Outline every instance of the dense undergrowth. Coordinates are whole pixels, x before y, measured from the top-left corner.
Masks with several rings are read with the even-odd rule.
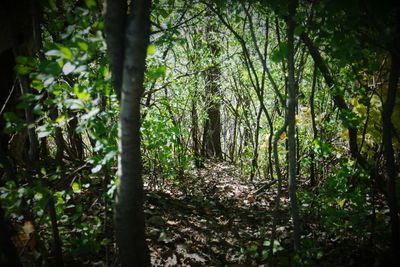
[[[218,163],[207,162],[204,168],[194,170],[186,175],[185,179],[179,186],[173,181],[169,181],[157,188],[146,186],[145,211],[147,224],[146,233],[150,251],[152,266],[267,266],[270,235],[272,224],[275,194],[275,188],[264,181],[249,181],[236,167],[224,162]],[[347,208],[339,204],[324,210],[322,206],[325,200],[321,196],[310,199],[312,192],[305,192],[302,201],[303,247],[296,255],[292,249],[290,216],[286,190],[284,190],[281,201],[282,205],[278,213],[277,238],[274,245],[274,262],[279,266],[386,266],[386,254],[388,250],[387,236],[389,233],[385,227],[384,214],[380,215],[374,225],[367,225],[365,220],[360,223],[360,213],[343,211]],[[113,266],[118,261],[117,252],[113,235],[112,212],[114,191],[112,185],[105,186],[104,181],[98,177],[91,175],[90,168],[84,165],[65,170],[67,189],[56,192],[56,210],[60,218],[58,226],[62,237],[66,266]],[[50,218],[44,214],[34,221],[18,218],[11,219],[18,232],[14,236],[14,241],[20,251],[22,260],[28,264],[44,254],[36,242],[46,242],[40,246],[51,247],[51,231]],[[5,203],[17,213],[18,202],[23,194],[26,199],[33,199],[33,213],[46,206],[45,190],[37,186],[30,190],[34,195],[30,197],[26,186],[16,190],[10,183],[7,190],[3,190],[3,199],[11,201]],[[365,234],[372,230],[375,226],[375,236]],[[383,205],[381,195],[376,200]],[[71,174],[75,177],[71,186]],[[371,216],[367,210],[363,216]]]

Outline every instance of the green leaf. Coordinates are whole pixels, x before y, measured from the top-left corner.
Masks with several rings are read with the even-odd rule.
[[[72,54],[71,50],[67,47],[63,46],[59,46],[58,49],[53,49],[46,52],[45,55],[51,57],[65,58],[65,59],[69,60],[72,58]]]
[[[19,119],[17,115],[13,112],[5,112],[4,115],[5,120],[9,122],[15,122],[19,121]]]
[[[84,121],[86,121],[97,115],[100,111],[100,109],[96,107],[94,108],[89,112],[88,113],[83,115],[82,117],[81,115],[81,120]]]
[[[62,53],[60,50],[59,50],[54,49],[50,50],[46,52],[45,53],[46,56],[55,57],[62,57],[63,54]]]
[[[171,13],[171,10],[168,10],[163,9],[159,10],[160,13],[163,18],[167,18]]]
[[[25,75],[29,74],[32,70],[32,68],[24,65],[17,65],[16,68],[16,72],[17,70],[18,74],[23,75]]]
[[[111,160],[115,158],[117,154],[117,151],[113,150],[113,151],[108,152],[104,157],[103,161],[106,163]]]
[[[51,133],[51,129],[48,128],[47,125],[43,125],[38,127],[37,127],[36,131],[37,131],[38,138],[43,138],[49,136]]]
[[[294,30],[294,35],[299,36],[303,33],[304,29],[301,25],[297,25]]]
[[[43,194],[39,192],[37,192],[36,194],[35,192],[34,199],[34,200],[39,201],[42,199],[43,199]]]
[[[77,44],[80,49],[84,51],[87,51],[89,46],[88,46],[87,42],[83,41],[78,41]]]
[[[16,59],[17,64],[22,65],[26,65],[31,67],[35,67],[37,65],[37,61],[34,57],[18,56]]]
[[[53,61],[49,61],[45,66],[45,67],[44,71],[55,76],[57,76],[61,73],[61,69],[62,70],[60,66],[57,62]]]
[[[147,74],[148,79],[153,80],[155,80],[165,75],[166,71],[166,66],[160,66],[154,69],[150,69]]]
[[[103,65],[100,67],[100,71],[104,79],[110,78],[109,77],[109,70],[108,66],[104,65]]]
[[[59,124],[66,121],[66,116],[64,115],[60,115],[62,116],[57,117],[55,121],[55,122]]]
[[[277,48],[272,51],[270,58],[273,62],[280,62],[286,59],[288,50],[287,45],[286,43],[281,43]]]
[[[86,92],[81,88],[77,86],[74,87],[74,92],[79,99],[84,100],[88,100],[90,98],[90,94]]]
[[[248,249],[249,252],[252,253],[256,253],[258,249],[258,246],[256,244],[252,244]]]
[[[44,83],[42,81],[38,80],[33,80],[31,83],[31,87],[37,90],[37,91],[41,91],[44,87]]]
[[[81,99],[66,99],[64,102],[65,106],[70,109],[73,110],[77,110],[84,109],[84,105]]]
[[[93,168],[91,170],[92,173],[97,173],[102,169],[102,165],[100,164],[97,165]]]
[[[71,50],[67,47],[63,47],[65,46],[61,47],[60,48],[61,53],[64,58],[69,60],[70,59],[72,58],[72,54]]]
[[[27,64],[29,60],[28,61],[28,57],[22,56],[17,56],[16,59],[16,63],[19,64],[25,65]]]
[[[85,2],[86,6],[90,9],[95,8],[97,5],[95,0],[85,0]]]
[[[67,75],[73,72],[76,68],[76,66],[69,62],[68,62],[63,66],[62,70],[65,76],[66,75]]]
[[[351,111],[347,110],[342,110],[339,115],[342,121],[344,126],[347,128],[356,128],[360,125],[362,120],[361,119],[357,114]]]
[[[226,0],[215,0],[216,5],[217,3],[218,8],[224,8],[226,6],[227,2]]]
[[[30,107],[35,101],[35,96],[33,94],[27,93],[29,94],[25,94],[20,97],[20,101],[17,105],[17,109],[24,109]]]

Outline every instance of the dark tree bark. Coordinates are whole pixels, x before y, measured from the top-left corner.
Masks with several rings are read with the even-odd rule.
[[[219,84],[220,70],[218,65],[217,58],[219,53],[219,49],[217,41],[213,35],[207,41],[212,56],[213,65],[205,72],[206,84],[205,92],[207,105],[207,115],[204,128],[203,141],[204,152],[203,157],[222,159],[221,137],[221,122],[219,93]],[[215,28],[211,25],[207,28],[207,32],[211,33],[215,33]]]
[[[17,267],[22,266],[22,265],[19,258],[17,250],[11,240],[11,236],[8,225],[5,220],[4,216],[4,212],[2,208],[0,202],[0,233],[1,231],[0,238],[0,264],[2,264],[2,266],[13,266]]]
[[[396,191],[396,180],[397,174],[392,139],[391,121],[395,103],[398,82],[400,73],[400,57],[396,50],[399,46],[394,46],[391,55],[391,62],[387,98],[383,106],[382,118],[383,126],[383,143],[384,149],[385,167],[387,178],[387,195],[390,212],[390,218],[392,237],[392,246],[393,252],[399,253],[400,249],[400,237],[399,224],[398,209]]]
[[[18,99],[20,95],[17,89],[17,81],[15,77],[15,73],[13,69],[15,65],[14,55],[13,54],[12,49],[5,50],[7,51],[0,52],[0,86],[4,89],[0,95],[0,148],[5,158],[6,158],[10,155],[9,151],[11,135],[7,134],[4,130],[6,125],[6,121],[3,116],[3,113],[7,111],[15,111],[15,107],[18,103]]]
[[[34,0],[25,0],[21,1],[15,1],[12,3],[8,0],[5,4],[6,8],[5,15],[10,22],[14,20],[13,26],[11,24],[12,38],[12,47],[15,58],[19,56],[35,56],[38,48],[36,43],[37,39],[35,38],[39,27],[38,12],[38,5],[39,3]],[[28,166],[33,167],[39,158],[39,142],[35,130],[35,120],[33,112],[33,106],[31,105],[24,109],[25,119],[28,125],[27,129],[28,139],[28,153],[25,159]],[[28,76],[17,74],[19,88],[22,95],[33,93],[30,86],[30,80]],[[7,4],[8,6],[9,10],[7,10]]]
[[[251,163],[252,164],[251,169],[250,176],[250,180],[253,181],[255,175],[258,169],[258,150],[259,144],[258,146],[259,141],[260,123],[261,116],[263,109],[262,111],[262,106],[261,104],[257,113],[256,122],[256,124],[254,136],[253,155],[253,157]]]
[[[78,125],[78,120],[77,116],[73,116],[71,120],[68,123],[67,129],[68,131],[68,136],[70,145],[68,150],[71,157],[78,160],[82,161],[84,157],[84,146],[82,138],[82,135],[76,131],[76,129]],[[59,149],[58,154],[59,152],[61,157],[61,149],[60,151]],[[61,142],[61,140],[56,140],[57,142]],[[57,133],[57,127],[56,129],[56,135]]]
[[[297,0],[290,0],[288,8],[289,12],[287,20],[287,28],[288,50],[287,56],[288,74],[288,100],[287,107],[288,129],[288,159],[289,187],[289,192],[294,232],[294,247],[295,251],[299,249],[300,243],[300,224],[296,190],[296,169],[297,165],[296,152],[296,137],[295,139],[296,129],[295,115],[296,109],[296,90],[295,77],[294,48],[294,17],[296,12]]]
[[[62,247],[62,243],[59,232],[57,217],[54,200],[54,197],[50,191],[50,193],[48,202],[48,206],[51,223],[52,230],[53,244],[52,253],[54,257],[54,262],[53,266],[64,266],[63,260]]]
[[[55,132],[55,143],[57,148],[56,149],[55,162],[56,160],[57,165],[61,165],[63,160],[64,150],[64,140],[61,127],[57,126],[56,125]],[[54,106],[50,108],[49,117],[54,121],[57,119],[58,115],[58,110],[56,106],[54,104]],[[49,98],[53,98],[54,97],[51,93],[49,96]]]
[[[275,204],[273,214],[273,223],[271,231],[271,237],[269,251],[269,255],[273,255],[274,242],[276,237],[276,231],[278,220],[280,205],[281,193],[283,176],[281,170],[279,160],[278,146],[278,142],[282,133],[286,130],[288,121],[286,116],[285,115],[284,122],[284,123],[280,129],[275,133],[273,143],[274,164],[275,172],[277,176],[278,183],[277,187],[277,191],[275,199]],[[271,256],[270,261],[271,259],[271,264],[272,266],[272,261],[273,259]]]
[[[191,113],[192,117],[191,124],[192,130],[191,128],[191,133],[193,145],[193,151],[194,161],[196,168],[200,168],[202,166],[201,157],[199,146],[198,129],[198,117],[196,103],[197,94],[195,90],[195,93],[191,101]]]
[[[106,20],[107,26],[106,30],[109,49],[110,61],[120,65],[120,59],[123,63],[122,67],[113,67],[115,80],[121,79],[121,105],[120,134],[119,181],[116,204],[115,217],[116,240],[120,251],[120,258],[122,266],[150,266],[150,259],[145,237],[145,218],[143,208],[143,200],[144,196],[142,174],[142,165],[140,147],[140,100],[144,90],[143,84],[144,79],[146,52],[149,41],[150,23],[150,14],[151,0],[143,0],[130,2],[130,15],[126,14],[127,5],[126,1],[107,0]],[[123,46],[119,43],[121,39],[125,40]],[[123,48],[123,52],[117,51]]]
[[[27,158],[27,165],[30,166],[34,166],[36,161],[38,160],[39,152],[39,143],[36,135],[35,128],[36,127],[32,127],[35,123],[35,121],[33,113],[33,106],[28,106],[30,107],[25,108],[25,119],[28,125],[29,125],[27,131],[28,133],[29,147]],[[29,81],[27,77],[22,77],[24,76],[19,75],[20,86],[21,90],[21,95],[26,95],[31,93],[31,89],[29,85]],[[22,53],[20,54],[24,54],[26,53]]]
[[[126,25],[127,15],[126,17],[128,5],[126,0],[106,0],[106,7],[105,20],[106,22],[105,27],[107,47],[110,60],[110,65],[115,85],[115,88],[118,99],[120,99],[121,95],[122,82],[123,72],[123,61],[124,63]]]
[[[313,141],[317,139],[317,135],[318,135],[315,118],[314,98],[315,92],[316,83],[317,75],[317,69],[315,65],[314,64],[312,83],[310,98],[309,100],[310,104],[310,109],[312,125],[313,133]],[[310,152],[310,158],[311,162],[310,169],[310,184],[313,188],[316,184],[315,171],[316,164],[315,163],[315,155],[313,149],[311,145]]]

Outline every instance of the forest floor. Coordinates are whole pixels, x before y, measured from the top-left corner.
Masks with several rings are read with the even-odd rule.
[[[146,190],[146,201],[145,210],[147,221],[147,234],[151,257],[152,266],[267,266],[267,256],[275,202],[276,186],[270,186],[269,181],[257,181],[249,182],[248,177],[243,177],[237,168],[225,162],[207,162],[204,168],[195,170],[185,178],[183,184],[167,186],[162,190]],[[343,242],[336,242],[334,237],[329,239],[318,229],[313,229],[313,234],[307,237],[317,244],[315,251],[312,246],[301,256],[309,259],[297,264],[293,260],[291,236],[292,230],[290,220],[288,196],[284,184],[281,199],[281,208],[278,213],[277,242],[275,248],[275,265],[280,266],[386,266],[374,257],[375,252],[372,248],[359,244],[357,239],[350,240]],[[311,218],[302,218],[307,221],[308,227],[317,228],[318,222]],[[259,190],[264,184],[264,190]]]
[[[274,205],[274,192],[269,190],[257,195],[253,193],[257,191],[254,185],[245,181],[236,168],[226,163],[208,163],[205,167],[194,171],[190,176],[186,177],[184,183],[176,187],[171,186],[171,190],[153,191],[148,191],[145,211],[147,215],[149,244],[153,266],[202,266],[207,265],[220,266],[243,263],[250,264],[256,264],[258,260],[258,251],[266,244],[269,225],[272,221],[271,213]],[[288,232],[284,227],[279,227],[278,236]]]
[[[271,233],[276,193],[276,184],[263,180],[249,181],[248,177],[243,176],[239,168],[226,162],[206,162],[203,168],[195,169],[179,179],[164,181],[163,186],[145,185],[145,207],[147,239],[153,266],[268,266],[268,251]],[[291,234],[292,228],[286,183],[283,183],[280,204],[280,209],[277,213],[277,233],[274,248],[274,266],[390,266],[383,263],[385,259],[385,248],[378,249],[378,244],[370,245],[368,235],[360,237],[350,231],[346,231],[346,237],[341,233],[326,233],[314,208],[309,206],[307,214],[302,213],[303,233],[301,254],[297,256],[293,254]],[[95,242],[106,239],[108,245],[101,245],[100,253],[93,255],[89,250],[86,254],[79,249],[79,256],[64,255],[66,266],[117,266],[116,248],[113,236],[113,226],[110,214],[104,219],[105,208],[100,197],[104,188],[99,179],[98,185],[88,188],[83,188],[81,193],[73,195],[72,203],[83,205],[83,217],[88,218],[99,216],[106,223],[103,232]],[[66,240],[75,235],[75,223],[63,225],[62,229],[67,238],[63,242],[67,252],[77,245]],[[300,180],[298,185],[306,189],[308,181]],[[51,240],[50,236],[44,236],[45,240]],[[158,180],[145,177],[147,181]],[[20,251],[27,250],[24,244]],[[83,231],[89,231],[86,225]],[[112,207],[106,207],[110,212]],[[82,181],[86,175],[82,175]]]

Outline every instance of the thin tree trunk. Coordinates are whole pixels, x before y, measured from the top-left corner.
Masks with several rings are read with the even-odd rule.
[[[309,102],[310,102],[310,109],[312,125],[313,133],[313,141],[317,139],[317,129],[315,119],[314,99],[316,83],[317,73],[317,68],[314,63],[314,66],[311,91]],[[315,160],[315,156],[312,144],[310,147],[310,158],[311,162],[310,167],[310,184],[313,188],[316,184],[315,171],[315,165],[316,167]]]
[[[253,181],[255,174],[258,168],[258,146],[259,136],[260,124],[260,120],[262,112],[262,106],[260,105],[257,115],[256,120],[256,127],[254,137],[253,154],[251,170],[250,175],[250,180]]]
[[[57,148],[56,149],[55,162],[56,160],[57,165],[61,165],[62,163],[64,152],[64,141],[61,127],[57,126],[55,128],[55,143]],[[50,108],[50,112],[49,114],[50,118],[54,121],[56,120],[58,116],[58,113],[57,106],[55,105]],[[50,92],[49,97],[50,99],[54,98],[54,97]]]
[[[397,174],[392,141],[391,120],[395,103],[400,66],[400,58],[396,51],[393,51],[389,77],[389,82],[387,98],[383,106],[382,120],[383,124],[383,137],[384,155],[386,166],[385,164],[385,169],[387,177],[388,203],[390,211],[390,219],[392,235],[392,246],[393,252],[398,253],[400,250],[400,237],[398,211],[396,191],[396,180]],[[399,47],[394,47],[393,50],[397,49]]]
[[[72,152],[70,156],[81,161],[83,160],[84,156],[84,148],[83,144],[82,135],[76,131],[76,129],[78,125],[78,118],[74,115],[71,120],[68,123],[68,133],[70,145],[71,152]]]
[[[273,180],[274,179],[273,174],[273,168],[272,151],[272,146],[273,134],[272,136],[273,130],[273,122],[269,114],[270,113],[266,113],[267,121],[269,126],[270,132],[270,134],[268,138],[268,167],[270,175],[271,180]]]
[[[288,102],[287,106],[288,126],[288,163],[289,185],[289,192],[294,232],[294,250],[297,251],[300,245],[300,224],[296,190],[296,169],[297,165],[296,152],[296,124],[295,120],[296,104],[296,87],[294,73],[295,73],[294,54],[294,18],[297,4],[297,0],[289,0],[289,13],[287,21],[288,55],[287,53],[288,71]]]
[[[231,142],[230,153],[231,159],[231,163],[234,163],[235,161],[235,154],[237,138],[237,133],[238,119],[239,119],[237,115],[235,115],[234,119],[233,136]]]
[[[274,137],[273,144],[274,163],[275,171],[278,180],[277,191],[275,199],[275,204],[273,214],[273,223],[271,233],[271,237],[269,251],[269,255],[271,256],[271,260],[272,262],[273,250],[273,246],[276,236],[276,231],[279,213],[280,205],[280,201],[282,185],[282,175],[280,167],[278,149],[278,142],[282,133],[286,130],[288,121],[286,116],[285,115],[284,123],[282,127],[276,132]]]
[[[202,164],[201,163],[201,156],[199,148],[198,129],[198,117],[196,103],[197,94],[195,91],[195,93],[191,101],[192,101],[191,105],[192,125],[192,130],[191,130],[193,146],[193,152],[194,160],[196,168],[200,168]]]
[[[54,265],[52,266],[64,266],[63,260],[62,249],[62,242],[60,237],[57,219],[57,216],[55,208],[54,197],[52,193],[50,192],[48,204],[49,213],[50,217],[52,230],[53,244],[52,253],[54,257]]]
[[[25,118],[28,125],[27,129],[28,135],[29,144],[28,157],[28,164],[30,167],[34,166],[39,156],[39,143],[36,134],[34,125],[35,121],[33,113],[33,108],[34,107],[30,106],[26,108],[25,109]],[[25,95],[30,93],[30,90],[28,78],[20,75],[19,78],[21,91],[21,95]]]

